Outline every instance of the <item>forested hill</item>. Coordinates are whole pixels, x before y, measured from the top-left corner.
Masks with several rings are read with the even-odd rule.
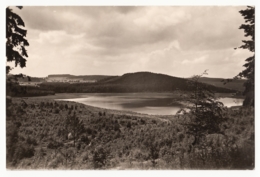
[[[187,90],[191,89],[188,86],[187,79],[175,77],[163,74],[159,74],[148,72],[138,72],[136,73],[128,73],[121,76],[113,77],[108,77],[100,81],[99,83],[105,84],[109,84],[125,86],[129,89],[139,91],[172,91],[178,89],[183,90]],[[221,88],[209,85],[209,87],[215,91],[220,92],[232,92],[233,90],[226,88]]]
[[[104,78],[95,83],[77,83],[73,84],[63,83],[42,83],[41,86],[42,88],[52,90],[58,93],[70,93],[74,92],[89,93],[120,93],[143,92],[171,92],[177,90],[189,91],[192,89],[188,85],[188,79],[185,79],[162,74],[158,74],[149,72],[139,72],[135,73],[131,73],[125,74],[121,76],[113,76]],[[227,93],[236,92],[230,89],[217,87],[211,85],[208,85],[213,91],[218,92]]]
[[[223,78],[213,78],[203,77],[199,80],[203,83],[209,84],[217,87],[221,87],[225,88],[232,89],[240,91],[244,91],[244,84],[246,80],[242,79],[235,79],[230,82],[229,82],[225,84],[223,82]]]
[[[121,76],[115,77],[110,77],[103,79],[105,80],[100,80],[99,84],[110,84],[117,85],[126,86],[133,89],[150,91],[154,90],[159,91],[169,91],[179,89],[184,89],[186,90],[188,86],[186,81],[188,80],[184,79],[167,75],[148,72],[138,72],[136,73],[128,73]]]

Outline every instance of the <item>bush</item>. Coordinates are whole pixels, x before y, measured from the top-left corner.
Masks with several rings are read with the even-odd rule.
[[[59,110],[63,110],[64,106],[63,104],[60,104],[59,108],[61,109]]]
[[[80,139],[81,141],[82,142],[86,144],[89,144],[90,142],[89,137],[88,139],[87,135],[83,134]]]
[[[181,142],[182,142],[185,137],[186,136],[182,133],[181,132],[177,133],[178,141]]]
[[[114,126],[114,131],[119,131],[120,129],[120,127],[118,123],[117,122]]]
[[[109,152],[104,149],[104,148],[100,146],[98,147],[94,150],[93,155],[92,162],[94,169],[97,169],[104,168],[106,164],[108,161]]]
[[[56,114],[58,114],[60,110],[57,108],[56,108],[54,112]]]
[[[128,122],[127,124],[127,128],[131,128],[131,122]]]
[[[18,128],[13,124],[7,124],[6,131],[6,147],[7,155],[6,153],[7,162],[11,162],[14,156],[15,151],[16,147],[16,142],[17,144],[19,136],[18,133]]]
[[[91,135],[93,131],[92,130],[92,129],[88,127],[87,129],[86,127],[86,132],[90,135]]]
[[[36,146],[37,144],[37,143],[36,139],[32,138],[29,136],[28,136],[26,140],[27,144]]]
[[[141,120],[141,124],[145,124],[147,122],[145,120],[141,119],[140,122]]]
[[[52,149],[56,149],[63,146],[63,143],[55,141],[52,141],[48,143],[47,148]]]
[[[13,160],[16,161],[16,160],[20,160],[24,158],[29,158],[33,156],[34,156],[35,150],[33,146],[27,144],[23,144],[19,143],[16,147]]]

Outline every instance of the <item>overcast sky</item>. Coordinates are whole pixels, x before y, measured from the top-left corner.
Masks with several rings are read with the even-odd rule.
[[[181,77],[189,77],[195,74],[199,74],[208,69],[209,77],[222,77],[226,78],[236,76],[243,68],[244,60],[252,54],[245,50],[234,50],[234,48],[240,46],[244,37],[244,31],[237,29],[245,21],[238,11],[246,7],[232,6],[205,6],[201,7],[197,6],[172,6],[122,7],[114,7],[110,6],[104,7],[47,7],[32,7],[25,6],[21,11],[17,8],[13,8],[15,12],[19,14],[24,21],[28,31],[27,38],[30,45],[27,49],[29,55],[26,68],[21,69],[17,67],[11,73],[23,73],[32,76],[41,77],[45,77],[50,74],[97,75],[120,75],[130,72],[147,71]]]

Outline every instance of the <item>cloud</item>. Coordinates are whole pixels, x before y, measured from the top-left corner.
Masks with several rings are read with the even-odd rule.
[[[23,19],[28,30],[28,34],[27,38],[30,44],[28,51],[29,56],[26,69],[15,68],[14,72],[23,72],[30,75],[37,76],[46,76],[51,73],[66,73],[78,75],[89,74],[99,74],[120,75],[128,72],[145,71],[158,72],[182,77],[186,77],[203,72],[205,69],[209,69],[210,76],[223,77],[233,77],[235,72],[241,71],[244,59],[252,54],[243,50],[233,50],[233,48],[240,46],[244,35],[242,30],[237,29],[243,22],[243,17],[237,12],[245,7],[233,6],[161,6],[157,7],[153,6],[127,6],[123,7],[117,6],[94,7],[88,6],[68,7],[54,7],[37,7],[31,6],[25,7],[21,10],[14,9]],[[223,69],[227,67],[231,69]]]
[[[137,17],[138,18],[134,19],[134,24],[141,27],[147,28],[152,31],[157,31],[163,29],[161,28],[165,28],[173,26],[179,23],[191,18],[189,14],[178,7],[149,7],[144,9],[143,10],[142,15]]]
[[[187,23],[182,24],[176,28],[176,33],[178,34],[180,42],[184,44],[183,47],[184,50],[215,50],[229,48],[234,48],[234,46],[238,46],[241,42],[241,38],[243,37],[243,31],[238,30],[239,26],[243,23],[243,19],[238,12],[242,7],[238,7],[234,6],[235,7],[225,6],[227,7],[215,6],[209,7],[198,7],[190,8],[190,12],[192,17]]]
[[[182,61],[182,64],[193,64],[204,63],[208,57],[208,55],[205,55],[200,57],[193,59],[195,60],[186,60],[186,59]]]

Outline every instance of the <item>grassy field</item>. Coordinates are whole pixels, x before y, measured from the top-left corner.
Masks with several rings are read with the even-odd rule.
[[[55,101],[49,98],[29,98],[25,99],[19,98],[13,98],[11,103],[7,104],[6,130],[7,146],[7,168],[10,169],[254,169],[254,110],[250,108],[243,108],[229,109],[225,112],[226,116],[226,120],[221,127],[225,133],[208,135],[200,145],[192,146],[193,137],[187,134],[184,125],[190,118],[186,116],[156,116],[120,111],[97,108],[78,103],[63,101]],[[66,122],[74,114],[82,123],[81,131],[75,137],[75,145],[74,142],[74,136],[71,136],[73,129],[68,128]]]

